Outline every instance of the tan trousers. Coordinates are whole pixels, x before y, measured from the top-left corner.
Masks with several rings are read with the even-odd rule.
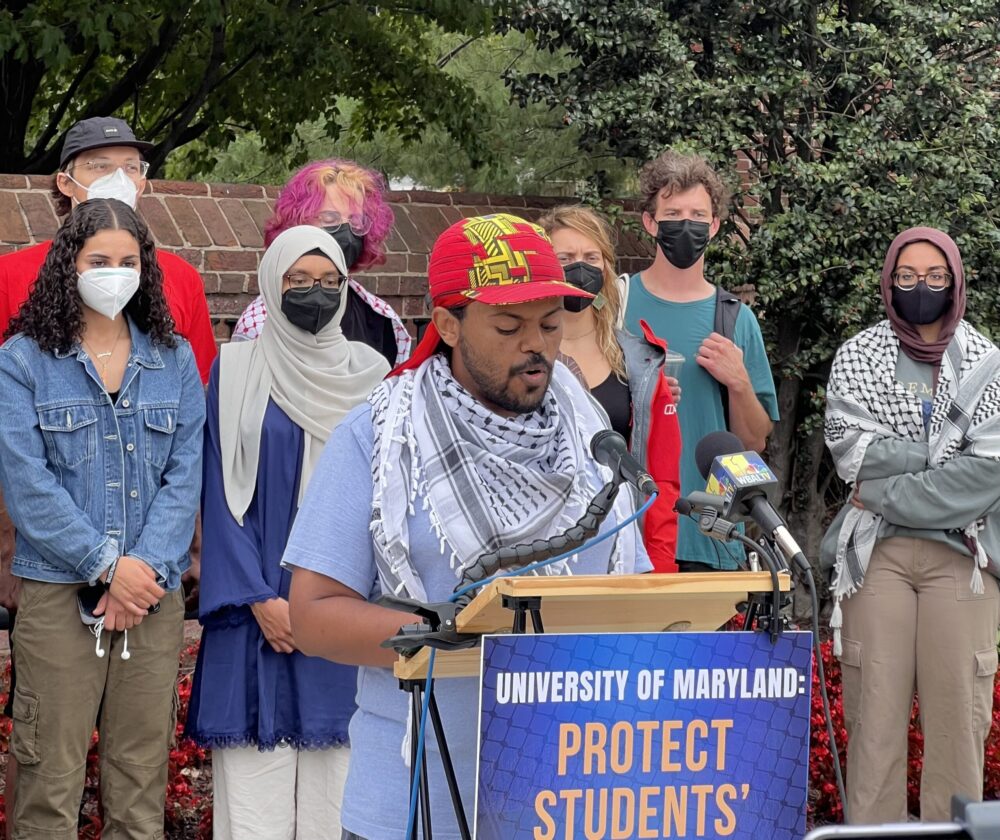
[[[843,603],[842,653],[843,703],[848,734],[847,777],[848,812],[851,823],[875,824],[907,820],[906,788],[908,733],[914,690],[918,692],[925,753],[921,781],[921,818],[925,821],[950,821],[950,801],[953,793],[980,800],[983,787],[984,743],[991,724],[993,682],[997,667],[997,628],[1000,621],[1000,590],[996,579],[984,571],[985,594],[977,596],[971,590],[972,560],[935,541],[896,537],[877,543],[861,590]]]
[[[183,636],[183,598],[179,590],[165,595],[158,613],[145,617],[138,627],[128,632],[129,660],[121,659],[125,633],[102,633],[103,658],[95,655],[95,637],[80,621],[76,596],[79,586],[23,581],[14,635],[14,651],[18,672],[13,707],[11,751],[19,763],[12,836],[16,840],[75,840],[90,740],[100,708],[101,795],[105,812],[104,840],[150,840],[163,837],[163,818],[169,746],[174,735],[178,658]]]

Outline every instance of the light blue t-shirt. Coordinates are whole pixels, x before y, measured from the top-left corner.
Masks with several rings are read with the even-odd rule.
[[[315,470],[287,544],[284,564],[309,569],[337,580],[372,601],[380,594],[369,524],[371,518],[373,437],[370,405],[366,403],[353,410],[334,430]],[[347,830],[371,840],[404,840],[408,811],[409,772],[401,757],[409,696],[401,691],[390,669],[361,666],[358,677],[357,710],[350,724],[351,758],[342,811],[342,825]],[[437,679],[434,688],[469,822],[474,814],[479,687],[476,679]],[[446,601],[459,581],[432,530],[427,512],[418,498],[408,522],[412,560],[431,601]],[[459,835],[434,736],[429,728],[426,738],[434,836],[443,840],[458,840]],[[613,542],[612,538],[580,555],[572,571],[581,574],[606,574]],[[649,572],[652,567],[637,535],[637,557],[625,567],[636,572]],[[605,521],[602,531],[616,525],[614,512]],[[400,613],[400,624],[408,623],[405,614]],[[595,472],[594,486],[602,485]]]
[[[630,279],[625,324],[627,330],[640,335],[639,320],[645,320],[657,336],[666,340],[670,349],[686,357],[679,378],[682,394],[677,410],[682,439],[680,478],[682,495],[704,489],[706,481],[699,473],[695,459],[696,445],[706,435],[726,428],[720,388],[717,382],[695,359],[702,342],[714,331],[715,293],[706,299],[690,302],[666,301],[650,293],[637,273]],[[743,352],[745,365],[755,394],[773,421],[779,417],[774,383],[758,322],[750,309],[742,304],[735,325],[733,341]],[[711,539],[699,533],[696,523],[687,517],[679,517],[677,560],[703,563],[716,568],[731,570],[738,568],[736,558],[742,555],[741,547]]]

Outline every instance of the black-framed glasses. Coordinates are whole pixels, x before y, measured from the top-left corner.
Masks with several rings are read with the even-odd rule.
[[[299,290],[304,289],[310,289],[318,283],[325,289],[338,289],[345,278],[341,275],[337,273],[326,273],[319,277],[315,277],[303,272],[290,272],[285,274],[283,279],[288,283],[290,288]]]
[[[919,282],[924,282],[928,289],[937,292],[943,291],[951,286],[953,279],[953,275],[944,271],[936,270],[922,274],[910,271],[897,271],[892,274],[892,279],[895,286],[905,291],[914,290]]]
[[[144,178],[148,172],[150,165],[146,160],[129,161],[122,164],[106,158],[95,158],[82,163],[76,163],[73,168],[79,168],[84,169],[99,177],[113,173],[116,169],[121,168],[129,176],[135,178]]]
[[[351,214],[346,216],[337,211],[322,211],[316,215],[315,225],[325,229],[338,228],[344,224],[348,224],[351,230],[358,236],[367,235],[373,223],[362,214]]]

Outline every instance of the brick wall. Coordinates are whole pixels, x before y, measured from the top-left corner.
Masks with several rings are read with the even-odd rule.
[[[278,187],[238,184],[213,184],[153,180],[138,205],[159,246],[184,257],[201,272],[217,337],[227,341],[235,320],[257,293],[256,270],[263,247],[262,232],[278,192]],[[397,223],[387,243],[386,263],[357,276],[359,280],[409,320],[424,316],[427,260],[433,241],[447,226],[464,217],[495,212],[510,212],[533,220],[548,208],[567,201],[561,198],[408,191],[389,193]],[[0,175],[0,254],[51,238],[60,224],[49,196],[50,176]],[[633,272],[645,266],[653,253],[650,241],[625,230],[620,233],[618,244],[619,270]],[[626,217],[639,218],[635,202],[622,202]]]

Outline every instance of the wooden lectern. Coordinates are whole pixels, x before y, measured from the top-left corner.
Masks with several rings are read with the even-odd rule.
[[[729,572],[623,575],[502,577],[485,586],[455,619],[458,633],[483,635],[511,632],[513,611],[518,603],[536,603],[546,633],[617,632],[716,631],[736,614],[736,605],[757,593],[772,593],[772,578],[768,572]],[[480,672],[480,647],[437,653],[433,678],[478,676]],[[411,657],[398,659],[393,672],[402,681],[425,679],[429,649],[424,648]],[[791,584],[789,573],[778,574],[781,592],[789,592]]]

